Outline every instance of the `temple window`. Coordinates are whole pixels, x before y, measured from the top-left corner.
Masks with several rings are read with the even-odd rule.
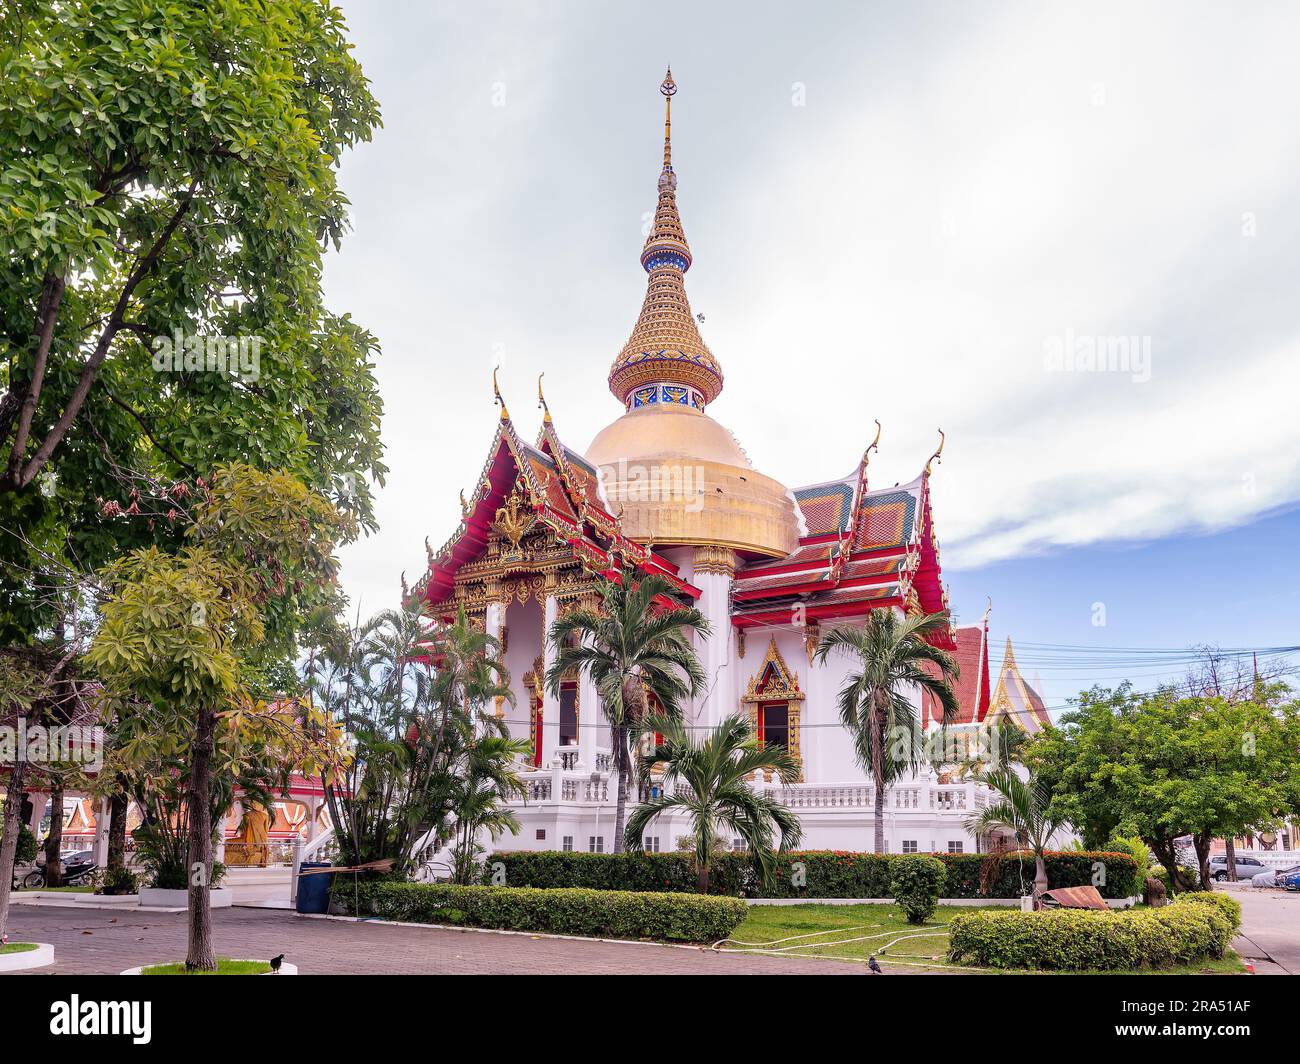
[[[799,728],[805,696],[800,689],[797,675],[789,668],[777,647],[775,637],[771,637],[767,652],[754,677],[749,680],[746,694],[742,697],[742,708],[748,715],[755,735],[765,745],[779,746],[788,752],[797,762],[801,761]],[[765,779],[771,783],[774,773],[764,772]]]
[[[903,840],[901,852],[905,854],[914,854],[918,852],[918,840]]]
[[[789,738],[789,718],[788,705],[783,703],[765,703],[759,705],[759,730],[764,745],[775,746],[788,750],[790,745]]]
[[[566,683],[561,686],[559,705],[559,742],[561,746],[578,745],[578,692],[576,683]]]

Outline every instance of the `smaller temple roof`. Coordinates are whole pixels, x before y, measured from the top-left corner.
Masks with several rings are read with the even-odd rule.
[[[952,725],[965,725],[983,722],[991,704],[987,635],[987,619],[982,624],[959,627],[954,630],[956,648],[952,652],[961,671],[954,685],[959,704],[959,712]],[[942,724],[942,712],[931,697],[924,697],[922,727]],[[930,667],[926,670],[937,676],[938,668]]]
[[[1007,637],[1001,671],[991,706],[985,718],[990,724],[1004,718],[1032,735],[1053,724],[1041,697],[1021,676],[1014,655],[1011,638]]]
[[[856,471],[851,476],[793,490],[805,530],[796,549],[786,557],[754,563],[737,572],[733,588],[732,623],[738,627],[789,623],[794,608],[802,607],[806,621],[862,616],[885,605],[931,613],[948,611],[947,595],[942,580],[930,502],[929,479],[938,450],[919,476],[907,484],[876,490],[868,489],[867,470],[870,453],[877,445],[880,434],[864,454]],[[935,643],[951,650],[957,645],[951,633],[937,638]]]

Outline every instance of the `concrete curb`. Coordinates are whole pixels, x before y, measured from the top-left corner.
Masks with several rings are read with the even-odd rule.
[[[54,963],[54,948],[52,944],[42,943],[35,943],[37,949],[0,955],[0,972],[22,971],[50,965]]]

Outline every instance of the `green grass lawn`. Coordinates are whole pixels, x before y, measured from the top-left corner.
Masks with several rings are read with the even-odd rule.
[[[37,944],[33,943],[13,942],[0,946],[0,954],[14,954],[33,951],[37,948]]]
[[[90,893],[94,891],[94,886],[62,886],[53,888],[41,886],[34,888],[21,888],[16,893],[27,892],[53,892],[76,893]]]
[[[864,962],[873,955],[887,972],[891,966],[914,970],[953,968],[960,971],[986,971],[992,974],[1016,974],[994,970],[951,967],[946,960],[948,945],[947,925],[956,915],[977,911],[981,907],[940,906],[932,919],[922,926],[909,925],[899,908],[892,905],[786,905],[751,905],[747,918],[723,950],[762,948],[789,956],[813,957]],[[1245,971],[1241,959],[1231,952],[1226,958],[1147,974],[1233,974]]]
[[[234,960],[227,958],[218,958],[218,968],[216,972],[187,972],[183,962],[163,964],[146,967],[142,970],[141,975],[255,975],[268,973],[272,970],[268,961]]]

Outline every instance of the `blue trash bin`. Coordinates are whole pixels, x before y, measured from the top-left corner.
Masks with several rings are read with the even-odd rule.
[[[330,889],[334,874],[327,872],[305,875],[300,874],[309,870],[331,867],[328,863],[303,863],[300,867],[297,892],[296,911],[300,913],[313,914],[323,914],[328,912]]]

